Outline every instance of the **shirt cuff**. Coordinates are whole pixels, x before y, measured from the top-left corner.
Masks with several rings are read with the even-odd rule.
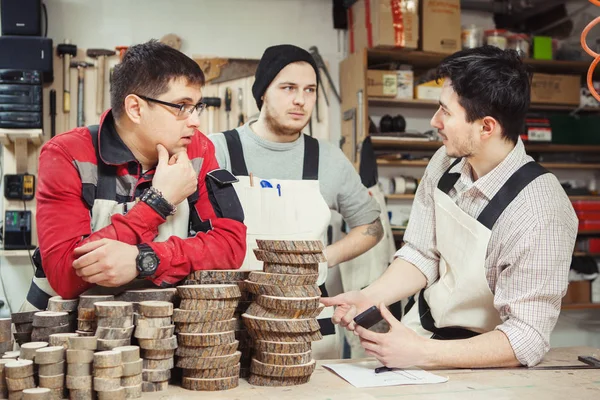
[[[427,280],[427,287],[428,287],[439,279],[439,269],[438,260],[434,260],[425,256],[419,251],[407,243],[395,253],[395,258],[400,258],[412,264],[424,274]]]
[[[537,365],[543,358],[550,348],[550,343],[541,336],[539,332],[526,323],[517,319],[511,318],[496,328],[504,333],[507,337],[518,361],[523,365],[530,367]]]

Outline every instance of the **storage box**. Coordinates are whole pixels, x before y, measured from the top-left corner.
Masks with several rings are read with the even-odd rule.
[[[578,106],[580,99],[580,76],[576,75],[555,75],[535,73],[534,72],[531,85],[531,103],[536,104],[561,104]]]
[[[413,99],[414,94],[414,75],[413,71],[409,70],[396,70],[397,76],[397,88],[396,99]]]
[[[390,46],[411,49],[417,49],[419,36],[419,18],[418,14],[419,0],[359,0],[349,10],[349,28],[350,52],[354,53],[364,48],[370,48],[378,46]]]
[[[553,60],[553,46],[551,37],[539,36],[533,36],[533,59],[549,60]]]
[[[393,98],[396,97],[397,91],[397,75],[396,71],[368,70],[367,73],[367,97],[389,97]]]
[[[462,43],[461,38],[461,13],[460,0],[422,0],[421,14],[421,50],[430,52],[451,54],[457,51],[461,50]]]
[[[441,78],[438,82],[434,81],[429,81],[416,86],[415,89],[415,99],[427,100],[431,100],[438,101],[440,98],[443,84],[443,80]]]

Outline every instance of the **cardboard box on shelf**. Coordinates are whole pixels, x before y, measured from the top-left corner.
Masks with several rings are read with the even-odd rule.
[[[415,98],[423,100],[431,100],[438,101],[440,97],[442,89],[443,81],[441,78],[437,83],[435,80],[430,81],[420,84],[415,87]]]
[[[396,70],[397,76],[397,88],[396,99],[413,99],[414,95],[414,74],[412,70]]]
[[[396,71],[368,70],[367,73],[367,96],[372,97],[388,97],[392,98],[396,97],[397,91],[397,75]]]
[[[419,0],[358,0],[349,11],[349,28],[350,52],[353,53],[362,49],[380,46],[390,46],[409,49],[417,49],[419,36],[419,17],[418,12]]]
[[[422,0],[422,4],[420,16],[421,35],[421,50],[430,52],[450,54],[460,50],[462,45],[461,36],[461,13],[460,0]]]
[[[533,73],[531,86],[531,104],[561,104],[578,106],[580,102],[580,95],[581,77],[577,75],[562,75]]]

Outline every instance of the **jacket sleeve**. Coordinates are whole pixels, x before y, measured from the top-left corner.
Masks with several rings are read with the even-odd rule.
[[[198,270],[221,269],[237,269],[242,265],[246,251],[246,227],[243,223],[243,213],[234,188],[229,184],[226,192],[217,194],[207,184],[208,174],[219,169],[212,142],[206,139],[206,149],[202,166],[198,179],[198,186],[199,198],[195,206],[199,216],[204,221],[210,221],[211,229],[206,232],[199,232],[193,237],[185,239],[173,236],[164,242],[148,243],[156,253],[160,261],[159,266],[152,280],[157,286],[166,286],[174,284],[183,279],[193,271]],[[215,205],[214,197],[220,198],[225,201]]]
[[[62,145],[51,141],[44,146],[40,153],[37,196],[37,213],[36,217],[39,243],[44,271],[52,288],[63,298],[74,298],[92,286],[77,276],[72,266],[74,259],[73,250],[87,242],[107,238],[133,245],[152,241],[158,234],[158,226],[165,221],[145,203],[137,203],[125,216],[119,215],[113,216],[111,224],[93,234],[91,230],[91,221],[90,210],[82,198],[82,185],[80,176],[74,160]]]

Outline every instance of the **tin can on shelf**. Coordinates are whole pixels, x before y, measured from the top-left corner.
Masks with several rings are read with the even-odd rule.
[[[479,47],[484,44],[484,33],[483,28],[473,24],[462,27],[461,37],[463,49],[469,49]]]
[[[486,44],[489,45],[495,46],[503,50],[507,49],[507,31],[503,29],[493,29],[485,31]]]
[[[530,58],[530,40],[528,35],[524,34],[515,34],[508,36],[508,48],[511,49],[516,50],[522,58]]]

